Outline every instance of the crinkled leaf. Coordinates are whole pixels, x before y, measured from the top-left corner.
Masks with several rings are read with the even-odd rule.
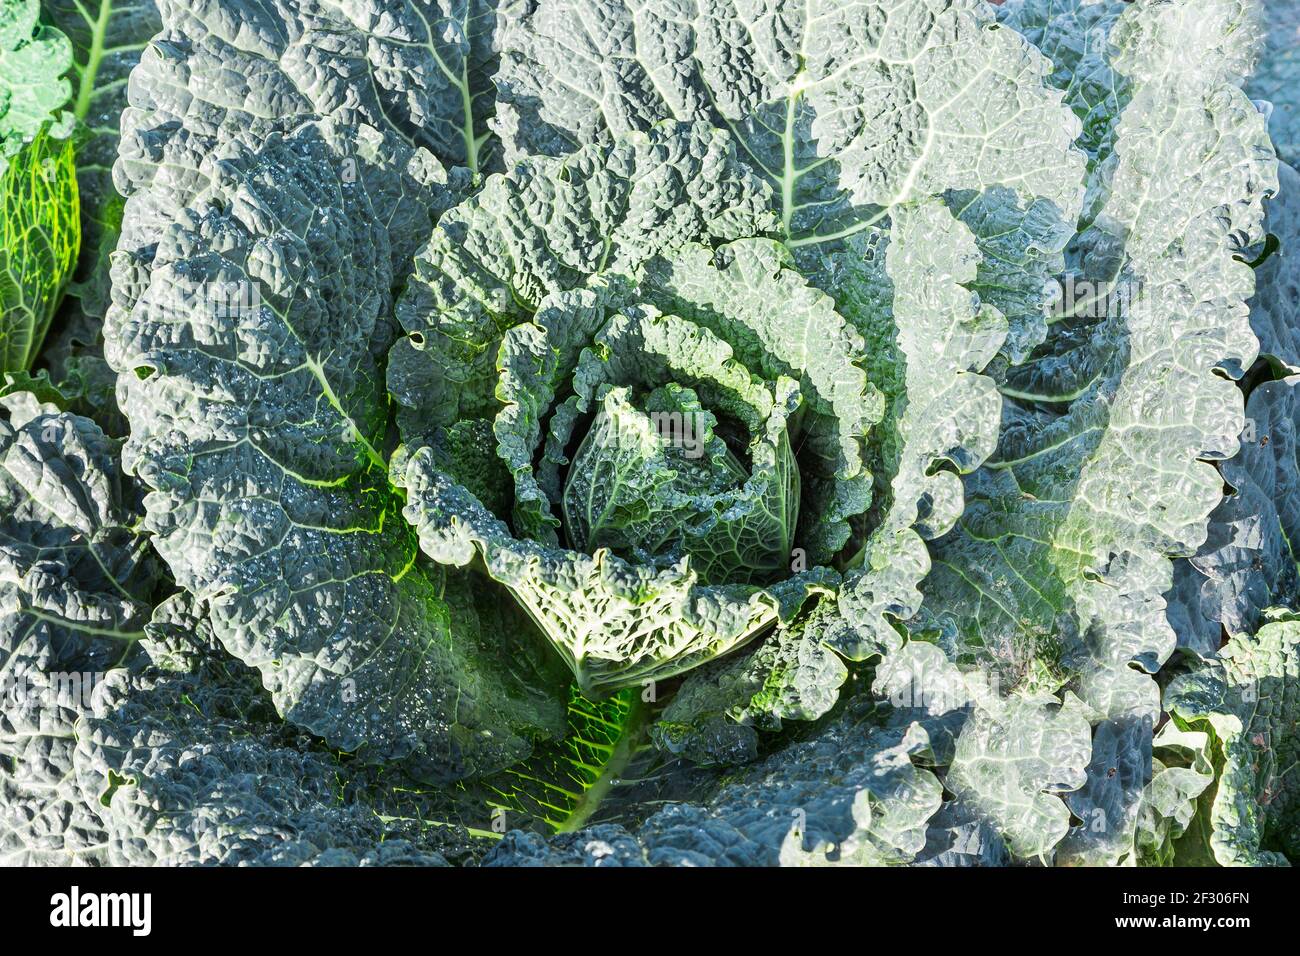
[[[1082,122],[1082,132],[1076,143],[1088,154],[1090,165],[1110,154],[1114,149],[1115,118],[1130,94],[1128,76],[1113,69],[1108,41],[1110,32],[1125,6],[1120,0],[1004,0],[997,9],[998,20],[1026,37],[1052,64],[1051,85],[1064,93],[1065,101]]]
[[[40,131],[0,168],[0,373],[27,372],[37,355],[75,265],[80,240],[78,192],[72,142]]]
[[[604,400],[572,463],[563,498],[566,531],[578,550],[590,552],[603,547],[653,565],[668,566],[688,555],[704,583],[760,581],[787,573],[799,506],[799,474],[788,432],[788,418],[798,401],[795,385],[786,379],[790,402],[771,401],[773,413],[757,441],[750,445],[752,476],[714,431],[717,421],[689,388],[657,388],[646,399],[644,412],[632,405],[629,388],[603,386]]]
[[[490,576],[506,586],[539,625],[569,665],[584,692],[595,695],[673,676],[742,644],[772,622],[790,620],[810,596],[827,591],[837,576],[827,570],[794,576],[766,590],[746,585],[702,586],[686,562],[665,570],[630,564],[604,550],[591,556],[514,538],[506,525],[461,487],[434,468],[427,448],[405,462],[406,516],[418,530],[422,551],[441,564],[463,566],[480,556]]]
[[[758,754],[758,730],[779,731],[786,720],[815,720],[831,710],[849,673],[843,661],[833,649],[837,633],[849,627],[828,598],[790,624],[780,626],[753,650],[702,666],[692,673],[674,695],[651,731],[657,747],[703,766],[740,764],[752,761]]]
[[[405,440],[464,418],[495,415],[498,353],[508,328],[542,320],[548,333],[565,319],[575,324],[564,339],[553,342],[562,368],[572,361],[603,318],[608,299],[581,304],[563,293],[583,288],[597,275],[630,275],[640,263],[663,251],[697,239],[729,239],[764,232],[771,224],[764,187],[738,165],[729,139],[702,126],[674,126],[607,148],[589,147],[565,161],[541,159],[521,163],[504,176],[491,176],[480,191],[448,215],[415,260],[414,275],[398,306],[398,318],[410,335],[394,348],[389,376],[390,389],[406,414],[401,420]],[[518,390],[533,392],[549,383],[546,375]],[[546,392],[531,398],[541,410],[550,404]],[[525,416],[518,427],[539,427]],[[548,306],[561,313],[549,322]]]
[[[488,804],[505,812],[507,821],[512,814],[519,814],[563,833],[583,826],[632,759],[640,745],[646,708],[637,690],[628,690],[600,702],[587,699],[573,687],[568,698],[566,735],[559,743],[538,749],[527,761],[485,781]]]
[[[3,0],[0,4],[0,170],[14,143],[29,140],[68,103],[71,87],[65,75],[72,63],[72,48],[67,37],[57,29],[38,23],[41,7],[39,0]]]
[[[122,213],[122,200],[113,187],[112,167],[117,155],[121,114],[127,103],[128,74],[138,62],[150,38],[160,29],[161,22],[155,0],[47,0],[43,5],[44,17],[65,34],[71,46],[71,114],[85,127],[77,138],[77,179],[81,202],[81,229],[83,240],[75,290],[81,309],[100,321],[108,307],[109,279],[107,256],[116,241]]]
[[[1295,730],[1300,714],[1300,620],[1289,614],[1275,614],[1256,634],[1236,634],[1214,660],[1199,662],[1190,673],[1178,676],[1166,690],[1165,707],[1196,727],[1207,723],[1217,737],[1222,763],[1210,812],[1210,847],[1220,865],[1286,865],[1300,859],[1300,789],[1297,785],[1298,755]]]
[[[1297,429],[1300,425],[1300,377],[1262,383],[1253,390],[1246,406],[1246,426],[1238,455],[1219,466],[1225,481],[1233,490],[1211,514],[1207,541],[1189,561],[1179,562],[1170,599],[1170,618],[1178,624],[1179,643],[1202,656],[1212,656],[1219,648],[1225,628],[1229,634],[1253,633],[1259,626],[1264,609],[1277,604],[1292,604],[1300,598],[1295,548],[1300,539],[1300,470],[1297,465]]]
[[[814,740],[791,745],[733,779],[701,804],[674,803],[655,813],[632,834],[608,824],[577,832],[556,845],[543,847],[537,841],[508,837],[485,858],[485,865],[597,865],[598,860],[613,856],[611,863],[635,864],[642,860],[658,866],[773,866],[781,863],[813,865],[833,863],[907,863],[924,847],[926,821],[941,804],[941,787],[931,772],[912,764],[912,755],[926,748],[925,733],[917,726],[894,728],[861,726],[850,718],[836,721]]]
[[[782,866],[876,866],[911,863],[925,846],[928,822],[942,803],[942,787],[933,774],[914,765],[911,756],[924,734],[907,733],[896,746],[881,746],[872,756],[873,773],[867,785],[856,791],[851,812],[856,825],[852,833],[839,841],[818,843],[807,848],[802,825],[796,824],[787,835],[781,849],[780,862]]]
[[[1020,858],[1045,857],[1069,830],[1070,811],[1057,794],[1078,789],[1085,784],[1090,745],[1090,730],[1084,707],[1070,694],[1063,703],[1049,696],[1003,698],[984,692],[958,740],[953,762],[944,785],[1001,834],[1010,850]]]
[[[1275,188],[1275,168],[1262,119],[1237,86],[1256,39],[1250,9],[1226,0],[1210,5],[1140,3],[1129,6],[1111,30],[1115,70],[1129,79],[1127,100],[1114,120],[1114,153],[1094,165],[1092,219],[1074,248],[1071,274],[1103,293],[1118,287],[1133,293],[1097,315],[1085,300],[1059,318],[1048,341],[1028,363],[1005,373],[1003,430],[995,459],[967,481],[967,506],[957,529],[938,543],[919,628],[942,636],[956,654],[996,669],[1005,686],[1022,684],[1031,694],[1069,683],[1098,716],[1157,715],[1157,685],[1148,677],[1175,648],[1162,596],[1171,586],[1170,556],[1191,553],[1204,540],[1207,517],[1221,496],[1220,477],[1205,460],[1233,455],[1242,423],[1240,393],[1219,371],[1238,376],[1256,355],[1245,304],[1253,290],[1252,271],[1237,255],[1261,236],[1261,200]],[[1177,53],[1193,38],[1203,52],[1193,63]]]
[[[234,137],[258,142],[274,132],[289,133],[304,122],[324,118],[373,127],[417,149],[424,147],[449,166],[465,163],[464,111],[458,76],[471,76],[471,95],[491,60],[484,31],[492,20],[484,3],[367,0],[343,7],[311,0],[273,0],[266,4],[221,0],[162,0],[157,6],[163,25],[131,73],[113,182],[131,207],[147,206],[149,211],[127,209],[119,251],[133,254],[148,247],[208,184],[202,161]],[[400,255],[404,271],[414,251],[428,236],[419,234]],[[479,53],[452,63],[472,45]]]
[[[423,566],[378,452],[388,422],[382,363],[393,331],[388,317],[394,273],[446,199],[449,186],[431,159],[369,129],[321,123],[253,142],[239,139],[203,161],[201,176],[209,185],[159,238],[141,288],[126,282],[110,315],[109,357],[119,372],[132,428],[126,461],[155,492],[146,500],[156,545],[181,585],[209,603],[214,629],[231,654],[258,668],[283,715],[341,748],[375,761],[419,753],[433,778],[452,778],[499,769],[529,753],[531,736],[556,732],[563,713],[523,632],[504,640],[478,629],[471,585]]]
[[[140,642],[145,659],[111,672],[77,725],[73,768],[77,784],[102,821],[104,861],[112,865],[446,865],[423,831],[381,820],[358,796],[350,771],[336,753],[280,722],[254,670],[229,657],[216,639],[201,605],[183,593],[161,603]]]
[[[1058,97],[1039,82],[1049,64],[1013,32],[987,30],[992,15],[984,4],[959,0],[940,9],[875,2],[847,5],[831,2],[781,7],[775,2],[663,0],[640,4],[603,0],[594,7],[571,0],[540,0],[504,31],[497,125],[508,155],[555,155],[669,120],[705,120],[735,133],[748,164],[772,184],[784,233],[801,243],[852,233],[879,219],[890,207],[948,189],[980,189],[1004,182],[1053,201],[1064,211],[1076,203],[1077,177],[1063,160],[1074,132],[1058,111]],[[1027,170],[1017,157],[1035,153],[1044,159]]]
[[[917,585],[929,568],[929,556],[920,536],[935,537],[947,531],[963,510],[963,491],[959,475],[976,469],[994,449],[1000,402],[993,380],[980,373],[1001,347],[1008,330],[1004,316],[994,307],[984,306],[968,286],[976,280],[978,256],[974,234],[939,203],[896,209],[883,266],[892,290],[892,311],[897,345],[890,355],[900,367],[888,373],[897,376],[884,439],[882,471],[892,477],[884,521],[875,529],[862,554],[862,569],[849,574],[842,605],[845,617],[855,628],[841,633],[837,649],[856,661],[897,646],[901,640],[890,619],[907,619],[920,607]],[[863,303],[867,291],[855,290],[849,293]]]
[[[140,527],[141,508],[136,493],[119,471],[116,446],[90,420],[29,407],[26,413],[6,400],[9,420],[0,422],[0,691],[0,856],[14,863],[94,862],[102,857],[104,832],[93,807],[95,795],[82,793],[72,769],[76,722],[101,690],[104,673],[130,657],[150,612],[148,601],[158,571]]]
[[[1152,723],[1149,717],[1127,717],[1118,721],[1101,721],[1093,731],[1091,759],[1086,769],[1086,780],[1082,787],[1066,796],[1070,812],[1081,822],[1072,827],[1056,848],[1055,862],[1059,865],[1113,866],[1122,863],[1134,864],[1140,812],[1153,776]]]
[[[864,467],[870,432],[883,413],[883,399],[860,365],[865,363],[864,342],[855,328],[838,313],[833,299],[815,289],[792,269],[789,255],[774,241],[741,241],[712,253],[698,246],[684,248],[671,257],[652,260],[639,278],[648,299],[660,308],[713,332],[730,346],[735,358],[750,372],[772,382],[787,374],[798,379],[813,422],[806,424],[801,438],[802,466],[809,478],[809,505],[800,542],[813,562],[825,562],[843,547],[849,536],[848,520],[864,511],[868,502],[870,475]]]
[[[618,824],[602,824],[570,833],[563,833],[551,839],[523,830],[509,830],[497,846],[484,858],[482,866],[488,867],[648,867],[644,848],[637,839]]]
[[[1263,0],[1264,22],[1267,29],[1267,44],[1247,89],[1251,96],[1272,103],[1272,113],[1269,119],[1269,128],[1280,156],[1287,163],[1294,166],[1300,163],[1300,5],[1294,0]]]
[[[930,819],[924,848],[914,861],[914,865],[944,867],[1009,866],[1012,860],[1004,841],[996,829],[962,800],[955,799],[946,802]]]
[[[1214,781],[1215,773],[1211,764],[1209,735],[1203,732],[1182,730],[1177,720],[1170,720],[1154,737],[1153,775],[1142,796],[1137,825],[1138,865],[1177,865],[1175,842],[1188,831],[1196,816],[1199,798]]]
[[[1283,162],[1279,168],[1280,193],[1265,203],[1265,227],[1269,235],[1264,251],[1266,257],[1255,270],[1256,288],[1251,303],[1251,325],[1259,339],[1261,354],[1273,357],[1293,372],[1300,371],[1300,254],[1300,172]]]

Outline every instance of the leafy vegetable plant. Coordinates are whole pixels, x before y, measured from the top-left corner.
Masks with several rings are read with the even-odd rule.
[[[817,0],[418,0],[65,3],[3,0],[0,123],[6,145],[4,290],[7,385],[0,392],[0,673],[15,680],[0,721],[0,854],[29,862],[576,865],[1058,865],[1285,864],[1297,854],[1294,747],[1296,561],[1297,190],[1292,133],[1294,0]]]

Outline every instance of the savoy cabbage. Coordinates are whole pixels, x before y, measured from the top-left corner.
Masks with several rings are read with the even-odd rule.
[[[0,307],[0,857],[23,863],[413,865],[1286,865],[1300,852],[1295,754],[1300,476],[1294,444],[1300,415],[1300,178],[1295,171],[1295,0],[383,0],[0,1],[0,133],[4,146]]]

